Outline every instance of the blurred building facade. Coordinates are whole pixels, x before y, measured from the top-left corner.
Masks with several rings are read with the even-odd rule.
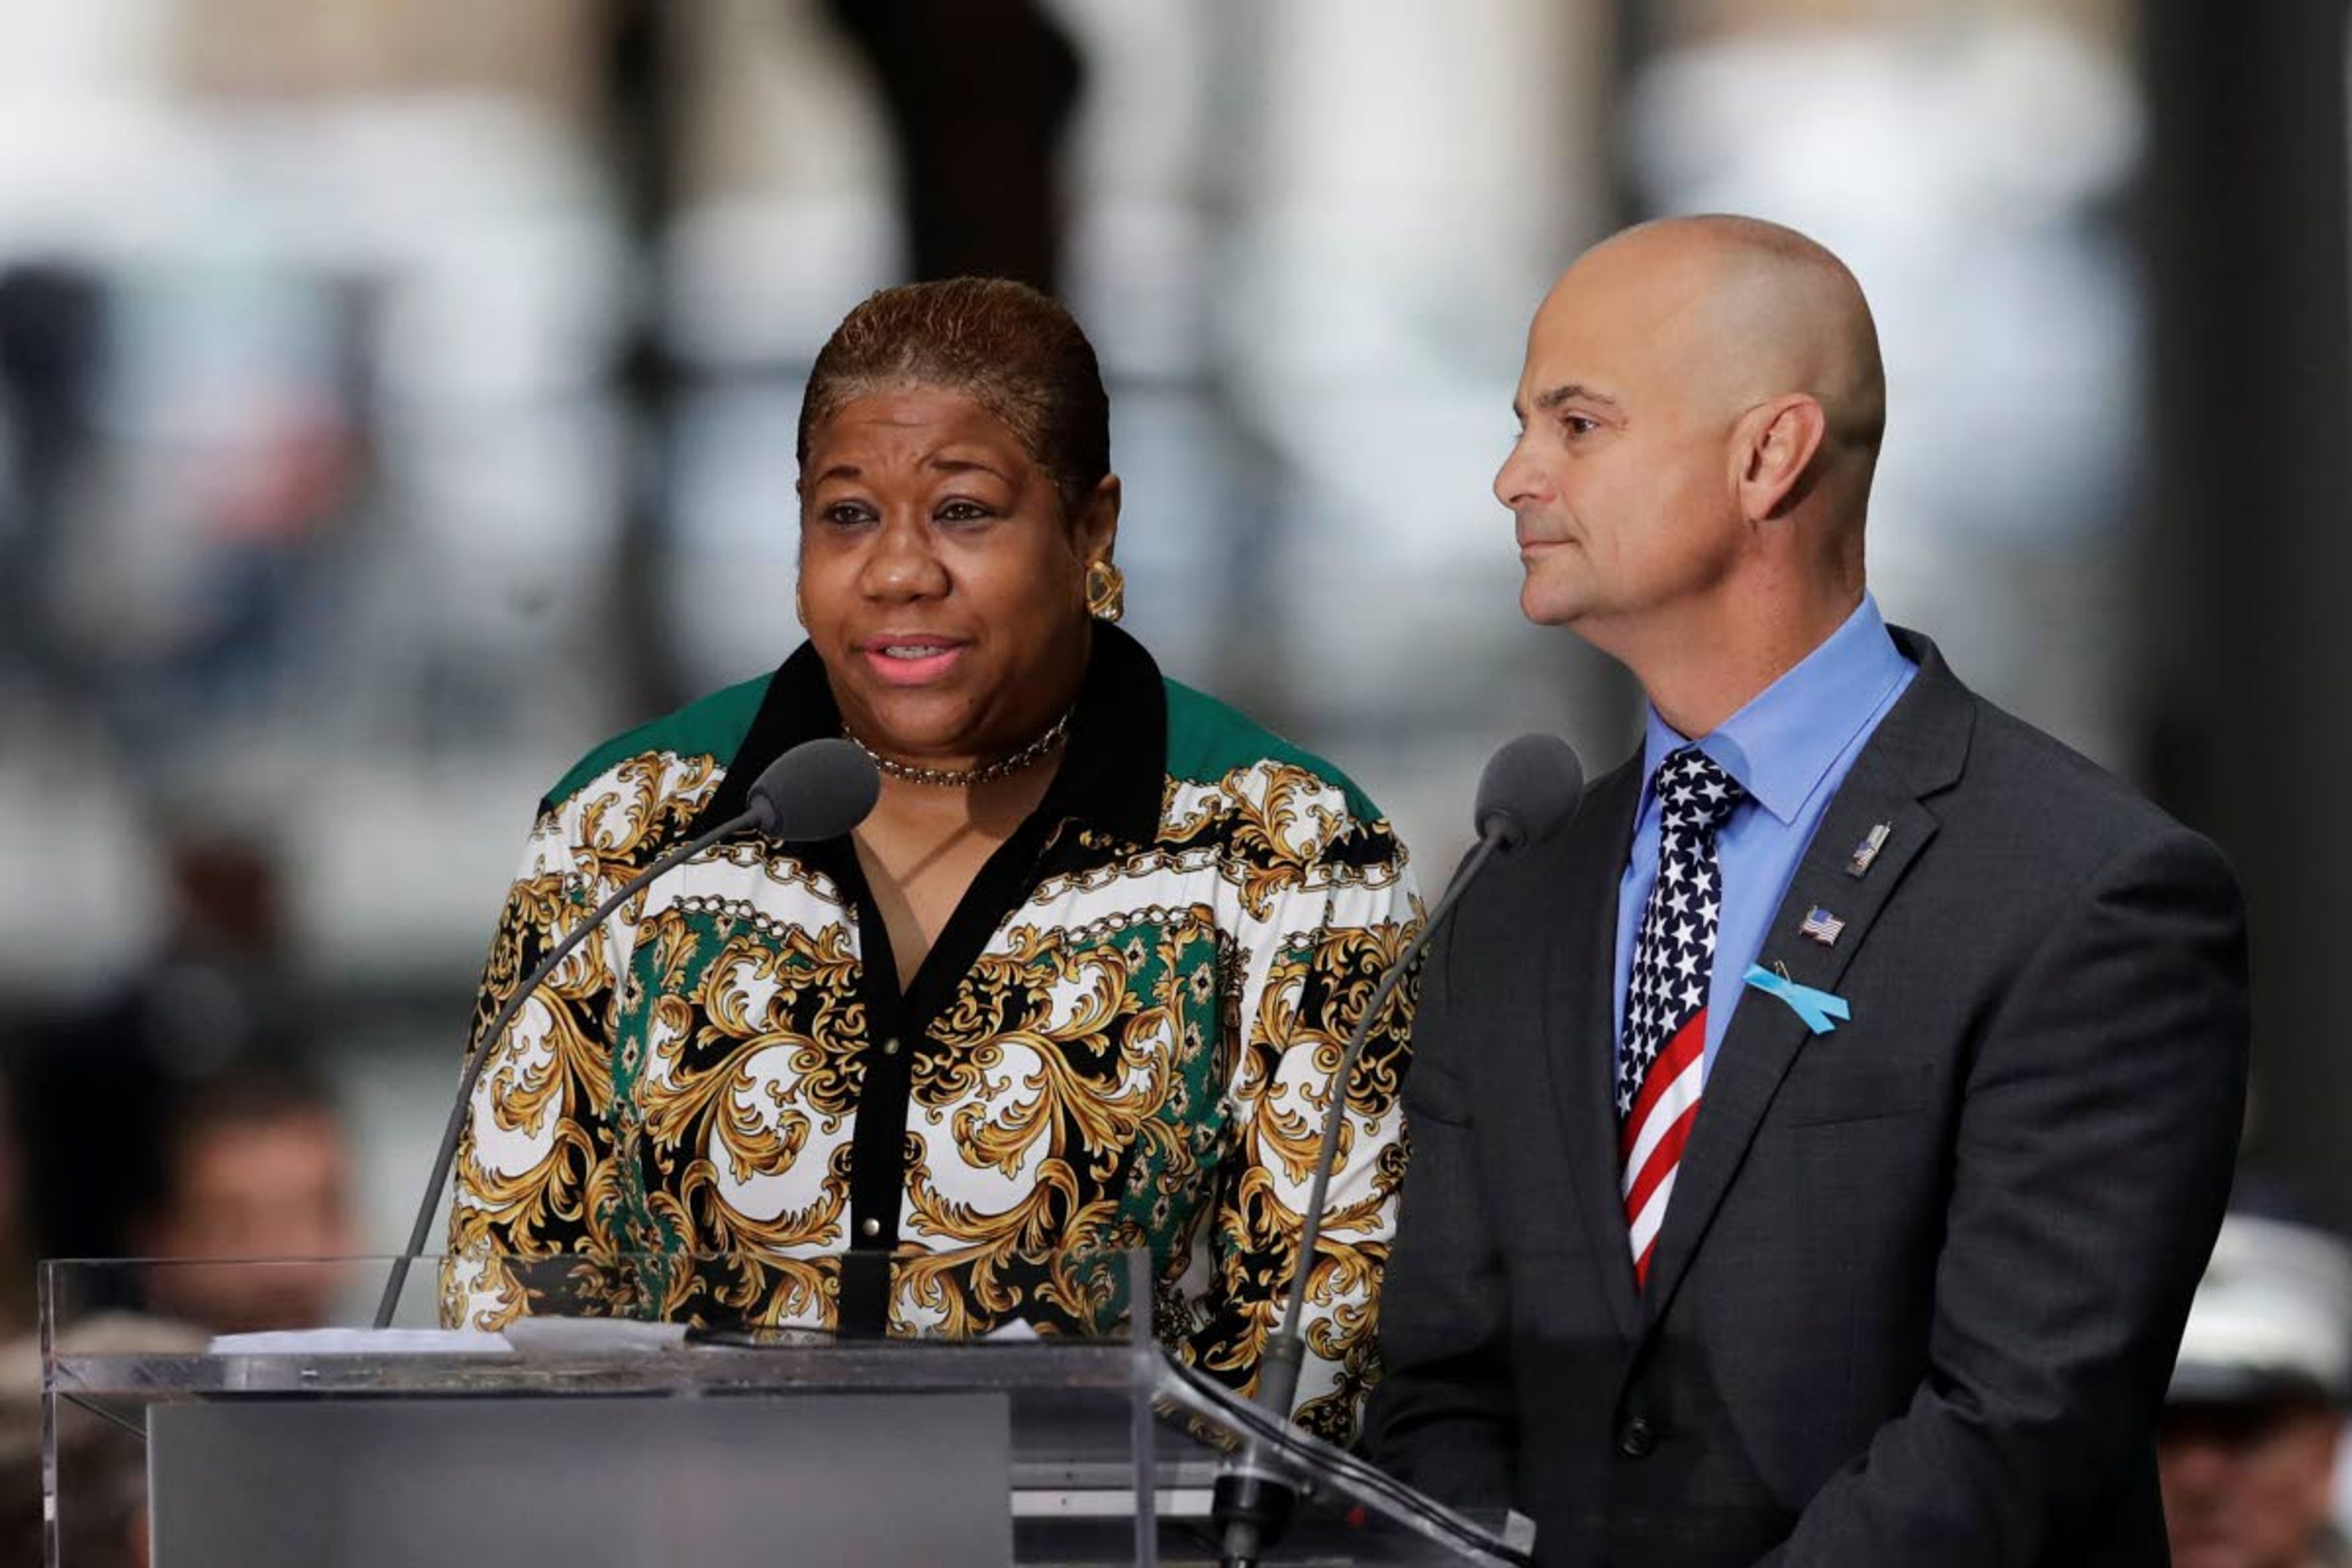
[[[1066,111],[944,153],[907,111],[908,31],[949,25],[924,0],[83,0],[11,12],[0,76],[0,858],[30,895],[0,905],[0,1017],[31,1031],[151,965],[173,939],[166,846],[209,834],[267,843],[285,900],[283,965],[301,1032],[338,1079],[360,1140],[362,1243],[390,1247],[441,1115],[488,928],[539,793],[587,745],[673,700],[776,663],[789,649],[795,525],[790,433],[808,359],[847,306],[910,268],[941,161],[966,205],[1056,226],[1037,254],[1096,338],[1111,384],[1133,626],[1173,673],[1231,698],[1344,764],[1391,811],[1434,885],[1465,839],[1471,781],[1492,747],[1528,728],[1567,732],[1597,771],[1631,748],[1636,717],[1622,679],[1567,637],[1520,622],[1508,518],[1490,498],[1527,320],[1549,277],[1581,244],[1644,212],[1735,207],[1805,226],[1850,259],[1879,310],[1893,391],[1873,572],[1889,616],[1933,634],[1963,676],[2109,765],[2165,786],[2163,726],[2218,723],[2237,679],[2188,657],[2172,606],[2204,556],[2178,550],[2161,311],[2196,309],[2151,256],[2175,187],[2151,171],[2169,110],[2150,29],[2186,27],[2186,5],[2086,0],[1465,0],[1452,5],[1066,0],[963,7],[998,19],[970,58],[971,113],[1024,82],[1066,95]],[[2175,802],[2259,866],[2266,854],[2229,789],[2175,788]],[[2343,102],[2342,7],[2332,14],[2336,114]]]

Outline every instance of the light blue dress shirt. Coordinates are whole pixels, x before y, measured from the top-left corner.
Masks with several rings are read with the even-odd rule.
[[[1872,733],[1916,672],[1894,642],[1874,601],[1869,595],[1831,637],[1699,742],[1702,750],[1742,784],[1749,794],[1719,831],[1716,847],[1724,890],[1710,986],[1703,1053],[1710,1075],[1726,1029],[1747,988],[1741,978],[1759,954],[1769,927],[1823,813]],[[1666,755],[1690,742],[1651,709],[1647,720],[1642,796],[1629,859],[1620,881],[1612,1015],[1614,1038],[1622,1049],[1624,998],[1643,911],[1657,868],[1659,808],[1651,782]]]

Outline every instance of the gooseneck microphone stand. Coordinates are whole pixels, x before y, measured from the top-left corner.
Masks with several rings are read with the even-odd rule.
[[[1347,1102],[1347,1087],[1373,1026],[1464,890],[1502,842],[1490,837],[1476,844],[1421,932],[1382,977],[1350,1035],[1335,1073],[1285,1311],[1262,1352],[1256,1402],[1286,1421],[1301,1377],[1306,1346],[1301,1325],[1313,1260]],[[1254,1434],[1213,1483],[1213,1518],[1221,1528],[1223,1568],[1256,1568],[1264,1552],[1285,1529],[1298,1495],[1293,1473],[1275,1459],[1271,1445]]]
[[[1418,935],[1382,976],[1348,1039],[1334,1076],[1285,1310],[1262,1355],[1256,1402],[1286,1423],[1301,1376],[1306,1348],[1302,1327],[1306,1298],[1353,1071],[1372,1028],[1460,899],[1495,854],[1548,837],[1573,816],[1583,793],[1582,765],[1566,742],[1551,735],[1528,735],[1501,747],[1481,773],[1475,816],[1479,837]],[[1222,1568],[1255,1568],[1287,1523],[1299,1492],[1294,1470],[1279,1462],[1273,1444],[1255,1433],[1221,1470],[1213,1492],[1213,1520],[1220,1530]]]

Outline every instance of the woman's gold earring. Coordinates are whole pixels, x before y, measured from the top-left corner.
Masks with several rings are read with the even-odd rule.
[[[1096,560],[1087,567],[1085,581],[1086,604],[1088,613],[1094,617],[1108,623],[1117,623],[1123,615],[1125,584],[1123,572],[1108,560]]]
[[[808,617],[801,584],[796,582],[794,591],[794,606],[796,619],[804,631],[808,626]]]

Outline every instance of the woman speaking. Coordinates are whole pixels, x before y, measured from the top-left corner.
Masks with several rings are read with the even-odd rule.
[[[846,734],[883,773],[879,805],[851,836],[791,848],[749,834],[722,841],[654,884],[561,965],[494,1041],[459,1151],[444,1307],[449,1319],[496,1328],[525,1306],[507,1256],[667,1254],[662,1311],[694,1322],[965,1337],[1016,1318],[1051,1326],[1055,1255],[1148,1247],[1156,1261],[1152,1331],[1184,1360],[1248,1393],[1289,1279],[1332,1070],[1381,971],[1409,940],[1418,910],[1402,849],[1379,812],[1339,772],[1161,673],[1118,622],[1124,584],[1112,557],[1121,489],[1108,465],[1108,405],[1092,347],[1062,307],[1020,284],[970,279],[885,289],[854,310],[817,357],[799,421],[799,647],[778,668],[627,733],[590,753],[545,798],[493,942],[476,1027],[494,1016],[541,953],[634,870],[742,809],[748,781],[800,742]],[[1382,1020],[1347,1089],[1349,1116],[1311,1277],[1298,1420],[1344,1442],[1376,1369],[1375,1299],[1401,1178],[1404,1008]]]

